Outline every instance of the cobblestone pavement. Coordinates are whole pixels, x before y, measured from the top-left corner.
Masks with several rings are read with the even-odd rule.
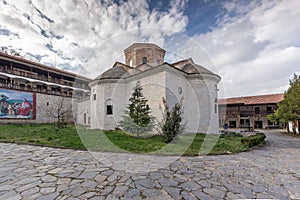
[[[181,157],[168,166],[155,171],[132,173],[112,169],[103,164],[93,157],[89,152],[22,145],[0,143],[0,199],[36,199],[40,200],[61,199],[239,199],[243,198],[280,199],[300,199],[300,139],[288,136],[283,136],[278,133],[267,133],[267,145],[259,149],[232,155],[209,156],[203,157]],[[127,157],[123,154],[106,154],[107,158],[111,155],[119,158],[120,162]],[[157,163],[164,162],[163,156]]]

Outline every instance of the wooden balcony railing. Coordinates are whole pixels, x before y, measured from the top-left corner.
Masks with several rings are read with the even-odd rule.
[[[87,84],[78,83],[62,79],[58,79],[50,76],[41,75],[37,73],[33,72],[20,70],[16,69],[12,69],[6,66],[1,66],[0,64],[0,72],[2,72],[10,74],[24,77],[31,78],[39,80],[44,81],[55,83],[72,87],[76,87],[84,89],[89,90],[89,88]]]
[[[33,92],[36,92],[45,94],[49,94],[61,96],[68,97],[79,98],[83,98],[87,96],[89,94],[82,92],[75,92],[71,90],[72,91],[63,91],[65,90],[60,91],[56,91],[43,88],[29,87],[17,85],[15,85],[4,83],[0,83],[0,87],[2,88],[18,90]]]
[[[241,117],[263,117],[268,115],[272,113],[273,113],[273,111],[267,110],[260,110],[259,112],[251,111],[227,111],[226,114],[227,116],[238,117],[238,116]]]

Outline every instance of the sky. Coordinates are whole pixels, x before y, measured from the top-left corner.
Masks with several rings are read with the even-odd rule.
[[[220,98],[277,93],[282,93],[287,90],[289,81],[294,73],[300,73],[300,11],[300,0],[177,0],[165,1],[143,0],[118,1],[100,0],[54,0],[50,1],[32,0],[0,0],[0,46],[6,47],[17,50],[25,58],[51,66],[94,78],[112,66],[115,61],[124,61],[124,55],[123,50],[135,42],[153,42],[167,51],[165,60],[170,63],[191,57],[195,62],[220,75],[222,79],[218,87],[222,88]]]

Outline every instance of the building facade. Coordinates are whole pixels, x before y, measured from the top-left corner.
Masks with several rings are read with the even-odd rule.
[[[283,100],[284,94],[272,94],[268,95],[252,96],[232,98],[222,99],[219,100],[219,122],[220,126],[227,124],[229,128],[272,128],[279,127],[279,124],[277,123],[270,122],[267,118],[268,115],[273,113],[278,108],[277,104]]]
[[[119,128],[118,124],[124,114],[135,85],[138,80],[143,88],[143,93],[147,100],[153,116],[159,121],[162,119],[162,98],[165,98],[170,108],[183,98],[183,119],[186,124],[185,131],[188,132],[219,133],[217,100],[218,92],[217,85],[220,80],[220,77],[202,66],[195,64],[191,58],[177,62],[172,64],[164,62],[165,50],[154,44],[148,43],[135,43],[124,50],[125,56],[125,64],[117,62],[109,69],[90,82],[91,94],[89,101],[89,107],[86,107],[88,101],[82,101],[78,102],[78,106],[81,110],[78,117],[79,121],[85,121],[85,126],[89,120],[91,129],[103,129],[107,130]]]
[[[9,55],[5,53],[0,53],[0,117],[1,123],[24,123],[28,122],[33,123],[46,123],[53,122],[57,119],[53,116],[56,108],[57,110],[60,104],[62,104],[64,109],[68,106],[72,111],[72,99],[80,99],[89,96],[90,91],[88,85],[91,79],[62,70],[24,59],[23,57]]]

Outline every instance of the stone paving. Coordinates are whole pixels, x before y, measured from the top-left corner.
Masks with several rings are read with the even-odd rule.
[[[179,158],[169,157],[157,157],[156,168],[161,162],[161,169],[135,173],[128,170],[118,170],[113,165],[106,165],[94,157],[89,152],[22,145],[0,143],[0,199],[16,199],[45,200],[58,199],[62,200],[89,199],[187,199],[255,199],[300,199],[300,138],[285,136],[275,133],[267,133],[267,145],[259,149],[232,155],[226,155],[199,157],[183,157]],[[125,154],[117,154],[103,153],[107,160],[110,156],[119,158],[118,165],[126,166],[128,159]],[[169,159],[175,159],[172,163],[165,166]],[[147,163],[144,159],[142,163]]]

